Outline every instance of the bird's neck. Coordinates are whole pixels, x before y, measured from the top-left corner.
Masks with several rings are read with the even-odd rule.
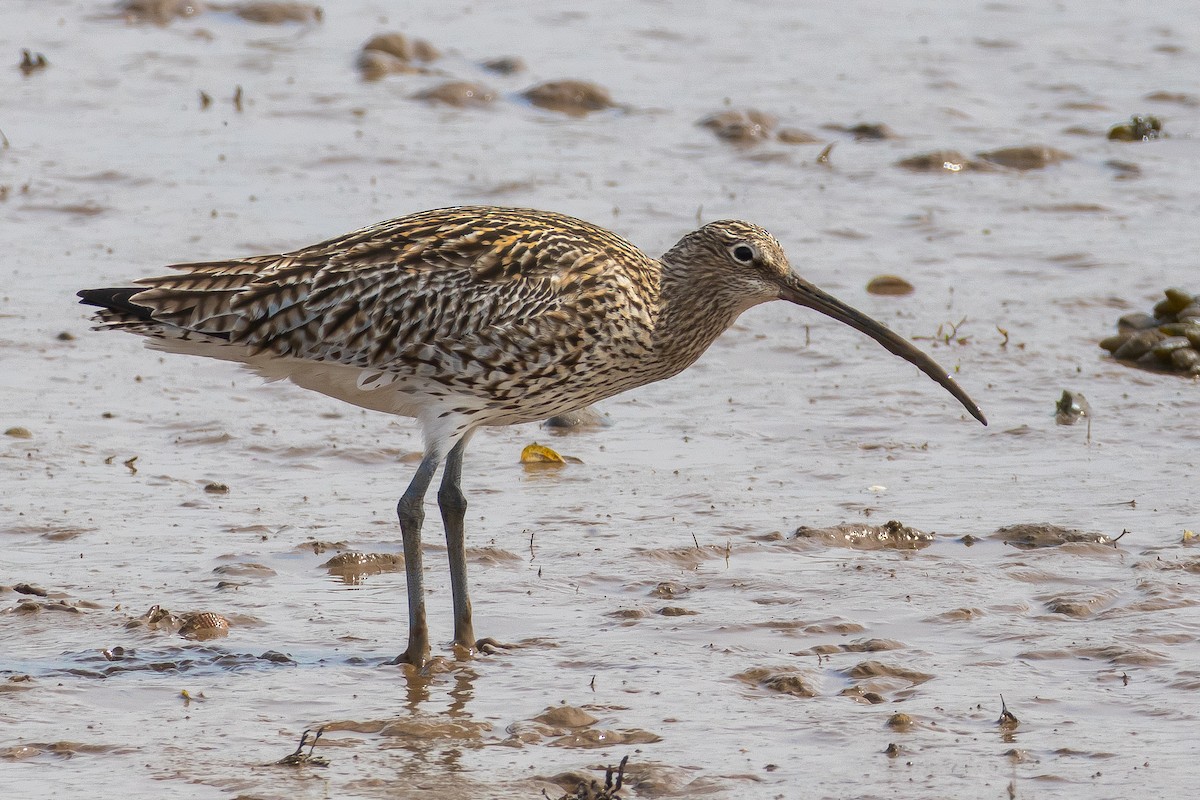
[[[705,291],[705,287],[697,284],[694,277],[675,267],[669,261],[663,260],[653,338],[655,355],[668,376],[675,374],[693,364],[707,349],[736,319],[743,310],[727,300],[718,292]]]

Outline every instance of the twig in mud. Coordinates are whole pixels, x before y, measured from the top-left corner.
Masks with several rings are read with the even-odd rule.
[[[967,316],[963,316],[957,323],[949,323],[951,322],[940,323],[934,335],[932,336],[923,336],[915,335],[911,337],[914,340],[921,340],[938,341],[948,345],[954,344],[965,345],[969,343],[971,338],[970,336],[959,336],[958,332],[961,326],[967,322]]]
[[[694,548],[697,550],[701,549],[698,543],[698,540],[694,532],[691,535],[693,539],[694,544]]]
[[[625,755],[616,768],[610,766],[606,769],[605,780],[603,788],[594,783],[579,783],[574,793],[565,794],[557,800],[622,800],[618,793],[622,787],[624,778],[624,772],[629,756]],[[549,796],[543,788],[542,795],[549,800]]]
[[[1004,700],[1003,695],[1000,696],[1002,707],[1002,711],[997,723],[1002,729],[1011,729],[1016,728],[1019,724],[1018,718],[1008,710]]]
[[[302,734],[298,747],[293,753],[279,760],[274,764],[286,766],[300,766],[304,765],[324,767],[330,765],[328,759],[314,756],[313,751],[317,742],[323,733],[324,728],[320,727],[310,742],[308,738],[311,730],[305,730]],[[303,748],[307,744],[311,747],[307,755],[302,752]]]
[[[996,326],[996,330],[1001,334],[1003,338],[999,346],[1002,348],[1006,348],[1008,344],[1009,340],[1009,333],[1006,329]]]

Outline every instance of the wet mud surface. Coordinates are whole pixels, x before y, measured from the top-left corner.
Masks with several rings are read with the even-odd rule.
[[[1200,66],[1190,2],[1041,9],[903,2],[891,20],[835,6],[658,4],[617,15],[601,3],[556,8],[418,3],[400,13],[373,3],[106,3],[12,0],[0,10],[0,432],[0,778],[15,796],[238,797],[605,797],[605,773],[627,757],[617,797],[1164,797],[1193,782],[1200,682],[1199,386],[1190,374],[1132,369],[1097,347],[1122,316],[1150,312],[1169,286],[1196,291],[1195,209],[1200,206]],[[403,649],[407,609],[395,503],[421,456],[417,428],[214,363],[146,351],[134,337],[92,333],[73,292],[153,274],[165,264],[291,249],[405,212],[473,202],[561,210],[610,227],[657,255],[702,221],[740,216],[772,229],[803,276],[914,340],[954,373],[992,422],[982,429],[921,375],[846,327],[779,303],[752,310],[690,370],[559,424],[481,432],[466,455],[468,557],[477,633],[516,646],[464,661],[451,652],[450,587],[433,504],[424,535],[434,662],[421,673],[386,664]],[[1087,401],[1087,425],[1055,422],[1063,391]]]

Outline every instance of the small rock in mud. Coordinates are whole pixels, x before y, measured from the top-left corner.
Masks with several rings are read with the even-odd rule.
[[[912,156],[896,162],[896,166],[914,172],[943,172],[956,173],[964,171],[995,171],[996,167],[985,161],[971,159],[954,150],[939,150]]]
[[[789,666],[782,667],[755,667],[733,676],[737,680],[750,685],[793,696],[806,698],[815,697],[817,693],[810,679],[797,669]]]
[[[833,130],[852,135],[856,141],[879,141],[900,138],[890,127],[882,123],[860,123],[850,126],[833,124],[825,126],[828,130]]]
[[[907,730],[913,726],[914,722],[913,718],[909,715],[903,712],[899,712],[892,715],[887,721],[887,726],[896,730]]]
[[[21,60],[18,67],[22,73],[26,76],[44,69],[49,65],[43,53],[33,53],[27,49],[23,49]]]
[[[592,430],[608,426],[606,418],[592,406],[553,416],[545,420],[543,426],[558,431],[581,430]]]
[[[801,525],[793,534],[793,538],[816,540],[834,546],[842,546],[865,550],[888,549],[917,549],[925,547],[934,540],[934,535],[906,526],[894,519],[882,525],[871,525],[863,523],[845,523],[825,528],[813,528]]]
[[[150,23],[165,26],[175,19],[193,17],[204,12],[207,7],[199,0],[125,0],[118,7],[120,13],[128,24]]]
[[[524,71],[525,67],[523,60],[518,57],[498,57],[482,62],[481,66],[488,71],[501,75],[509,75]]]
[[[481,85],[464,81],[449,81],[419,92],[413,95],[414,99],[435,104],[443,104],[453,106],[458,108],[486,106],[494,101],[495,95],[493,91]]]
[[[1025,549],[1033,549],[1059,546],[1064,544],[1079,542],[1114,545],[1115,540],[1103,534],[1084,532],[1046,523],[1030,524],[1024,523],[1001,527],[993,533],[990,538],[999,538],[1006,544]]]
[[[898,276],[892,275],[881,275],[873,278],[869,281],[866,288],[868,293],[878,295],[898,296],[912,294],[915,288],[910,282]]]
[[[773,116],[753,109],[739,110],[730,109],[712,114],[700,120],[697,124],[710,130],[719,138],[732,143],[744,145],[764,141],[770,138],[777,122]]]
[[[698,615],[699,612],[677,606],[666,606],[659,609],[657,613],[663,616],[675,617],[682,616]]]
[[[183,615],[183,622],[178,631],[179,635],[185,638],[199,641],[203,641],[227,635],[229,630],[230,624],[226,618],[213,612],[198,612]]]
[[[211,494],[229,494],[229,488],[227,484],[216,482],[207,482],[204,487],[204,492]]]
[[[33,439],[33,434],[28,428],[21,426],[14,426],[5,430],[4,434],[12,438],[25,439]]]
[[[978,157],[989,163],[1015,170],[1024,171],[1044,168],[1050,165],[1073,158],[1069,153],[1042,145],[1026,145],[1009,147],[978,153]]]
[[[231,10],[238,16],[246,21],[264,24],[305,23],[320,22],[323,18],[323,11],[319,6],[298,2],[275,2],[267,0],[240,3],[233,6]]]
[[[1108,140],[1129,142],[1140,141],[1146,141],[1166,137],[1161,121],[1157,117],[1150,115],[1133,115],[1128,122],[1115,125],[1108,131],[1107,136]]]
[[[1100,341],[1100,347],[1110,352],[1121,363],[1154,372],[1168,372],[1190,377],[1200,376],[1200,295],[1192,295],[1182,290],[1173,288],[1165,290],[1165,298],[1153,306],[1153,315],[1142,313],[1125,314],[1117,322],[1118,333]]]
[[[49,593],[45,589],[38,586],[27,583],[19,583],[12,586],[12,590],[18,593],[23,594],[32,595],[40,597],[47,597]]]
[[[593,112],[615,107],[608,90],[596,84],[578,80],[559,80],[541,83],[522,92],[522,96],[538,107],[574,116],[583,116]]]

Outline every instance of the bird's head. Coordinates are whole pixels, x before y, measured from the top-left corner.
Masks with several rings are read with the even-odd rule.
[[[780,243],[765,229],[745,221],[723,220],[710,223],[687,235],[661,258],[665,273],[691,286],[692,290],[710,293],[710,306],[731,309],[733,316],[763,302],[780,299],[810,308],[850,326],[874,339],[889,351],[913,364],[948,391],[981,423],[987,424],[982,412],[950,375],[929,356],[885,326],[813,285],[794,272]]]

